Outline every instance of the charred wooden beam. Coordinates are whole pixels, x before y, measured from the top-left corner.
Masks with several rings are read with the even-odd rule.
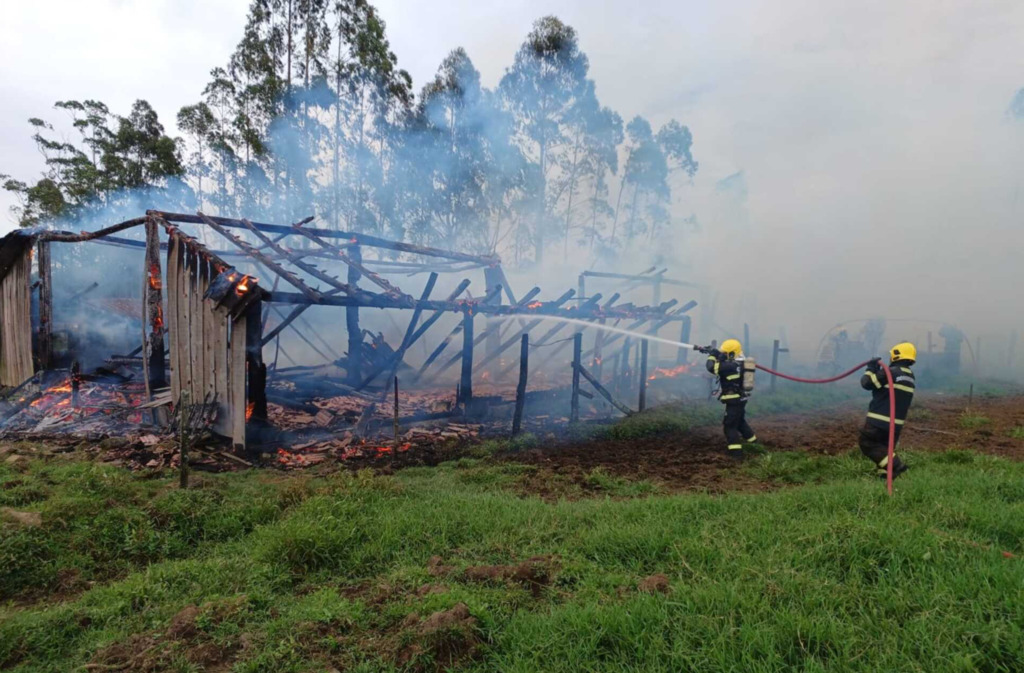
[[[359,308],[357,304],[346,308],[346,326],[348,342],[346,374],[350,385],[357,386],[361,378],[361,372],[363,336],[359,321]],[[349,263],[347,279],[349,286],[355,288],[359,283],[361,266],[355,263]],[[361,261],[361,248],[357,246],[351,250],[351,259],[355,262]]]
[[[361,246],[353,242],[349,255],[340,247],[331,244],[311,230],[301,227],[294,227],[294,231],[316,243],[326,250],[331,251],[335,258],[347,265],[350,269],[349,276],[349,284],[353,286],[352,275],[352,269],[380,287],[388,294],[399,296],[407,296],[406,294],[376,273],[365,266],[362,262]]]
[[[52,282],[52,272],[50,252],[50,242],[41,240],[37,244],[37,259],[39,275],[39,315],[38,346],[38,370],[49,370],[52,365],[52,331],[53,309]]]
[[[645,339],[640,343],[639,391],[639,395],[638,410],[642,413],[646,408],[647,374],[648,366],[648,351],[649,341]]]
[[[487,327],[484,332],[477,336],[474,343],[474,347],[479,345],[486,339],[490,339],[497,336],[502,322],[495,322]],[[516,304],[515,307],[523,307],[530,303],[541,291],[539,287],[535,287]],[[494,360],[493,353],[501,346],[500,342],[488,348],[485,356],[485,360],[480,363],[480,367]],[[461,355],[455,355],[442,365],[436,374],[442,374],[459,361]],[[491,289],[492,294],[500,294],[502,289],[500,284]]]
[[[463,314],[463,331],[462,366],[460,381],[460,401],[466,410],[471,405],[473,397],[472,386],[473,358],[473,347],[474,337],[473,333],[474,323],[474,315],[472,310],[466,310]]]
[[[164,360],[164,344],[163,340],[164,326],[162,291],[162,279],[159,240],[159,228],[156,220],[150,219],[145,222],[146,240],[146,253],[143,296],[144,300],[144,344],[143,355],[146,371],[147,397],[150,401],[155,390],[166,387],[167,381]]]
[[[680,342],[685,343],[690,343],[692,323],[691,316],[685,316],[681,323],[680,338]],[[686,364],[688,357],[689,349],[685,348],[678,348],[677,351],[676,365],[679,366]],[[772,382],[774,386],[775,377],[772,377]]]
[[[582,332],[577,331],[573,337],[572,383],[572,387],[570,417],[570,422],[574,423],[579,421],[580,370],[582,365],[580,361],[582,354]]]
[[[410,347],[434,324],[447,312],[443,310],[438,310],[419,327],[412,337]],[[455,301],[468,287],[471,283],[469,279],[464,279],[448,297],[446,301]]]
[[[248,310],[241,320],[245,320],[246,324],[245,345],[246,349],[245,360],[248,381],[246,415],[251,408],[251,417],[245,420],[266,421],[268,414],[266,389],[267,373],[267,367],[262,358],[262,319],[260,302],[256,301]]]
[[[524,332],[521,336],[521,346],[519,366],[519,377],[516,392],[514,415],[513,414],[512,436],[515,437],[520,433],[525,402],[528,371],[529,343],[529,334]]]
[[[432,257],[436,257],[460,261],[494,264],[500,263],[500,259],[494,256],[479,256],[389,240],[361,233],[302,227],[304,231],[326,239],[341,239],[353,244],[386,249]],[[200,217],[187,214],[171,213],[160,211],[147,211],[147,214],[155,213],[172,222],[183,222],[199,224],[204,222]],[[265,233],[297,233],[293,227],[288,226],[254,222],[253,225]],[[231,228],[244,228],[245,226],[240,220],[220,217],[209,218],[221,226]]]
[[[454,337],[458,335],[464,328],[464,322],[460,322],[438,346],[434,350],[420,368],[415,375],[414,382],[419,380],[436,359],[442,354]],[[462,303],[457,310],[462,310],[470,304]]]
[[[607,272],[585,271],[580,274],[581,282],[584,277],[624,280],[641,283],[659,284],[700,289],[704,286],[698,283],[666,278],[662,275],[667,272],[666,268],[657,273],[649,275],[643,274],[627,274]]]
[[[261,253],[248,243],[231,233],[211,218],[199,212],[198,215],[206,224],[246,253],[280,276],[284,280],[298,289],[311,301],[318,302],[322,299],[322,294],[307,285],[290,271]]]
[[[361,390],[371,383],[374,378],[383,371],[388,370],[388,378],[395,377],[399,365],[403,359],[406,352],[413,342],[412,338],[417,328],[422,312],[422,308],[417,307],[414,311],[402,340],[394,355],[387,363],[371,372],[357,388]],[[438,278],[438,273],[432,272],[420,297],[421,301],[427,300],[432,292]]]
[[[265,246],[270,248],[282,256],[297,267],[313,277],[323,282],[333,288],[349,295],[356,295],[361,291],[325,273],[315,266],[302,260],[302,255],[286,250],[253,226],[248,219],[241,220],[253,234],[263,242]]]
[[[499,346],[495,352],[487,356],[481,365],[485,364],[498,357],[515,343],[518,335],[509,338]],[[546,302],[545,306],[553,310],[559,307],[572,298],[576,290],[569,290],[552,302]],[[521,329],[520,334],[526,334],[543,322],[543,319],[538,318],[530,321]],[[499,376],[506,374],[515,365],[511,365],[500,372]]]
[[[610,392],[606,389],[594,375],[581,365],[577,367],[579,375],[582,375],[597,391],[600,395],[614,407],[623,413],[628,416],[633,415],[633,411],[623,404],[614,399]]]
[[[44,231],[37,234],[40,239],[47,241],[70,242],[79,242],[88,241],[103,237],[131,228],[145,224],[148,221],[146,216],[131,219],[93,232],[82,232],[75,234],[68,232]]]

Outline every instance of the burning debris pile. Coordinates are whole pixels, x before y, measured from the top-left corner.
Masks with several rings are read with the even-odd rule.
[[[679,378],[691,371],[683,356],[648,367],[647,352],[634,337],[598,330],[603,324],[652,335],[670,324],[679,325],[683,342],[689,338],[691,301],[661,300],[662,286],[686,286],[653,268],[636,275],[584,273],[579,288],[545,301],[538,286],[517,298],[497,258],[429,248],[356,233],[308,227],[311,218],[293,225],[258,224],[247,220],[149,211],[146,215],[94,232],[21,231],[0,240],[0,307],[6,325],[0,345],[0,386],[8,390],[0,411],[0,434],[21,436],[59,433],[78,438],[120,437],[138,453],[114,458],[142,467],[173,466],[177,456],[167,422],[183,403],[206,401],[213,409],[204,432],[236,466],[261,460],[284,467],[303,467],[331,458],[349,462],[429,459],[451,444],[514,431],[552,432],[581,417],[579,399],[583,397],[583,419],[633,411],[613,398],[631,398],[639,387],[642,410],[648,385]],[[102,281],[79,282],[73,292],[54,299],[54,272],[74,273],[73,263],[51,264],[51,247],[90,242],[136,260],[143,282],[106,293]],[[471,294],[469,277],[453,284],[443,299],[432,297],[442,275],[482,270],[484,290]],[[120,333],[98,343],[88,326],[90,315],[117,315]],[[345,330],[321,333],[305,313],[313,307],[336,311]],[[428,277],[418,296],[409,295],[384,276],[391,274]],[[368,309],[384,309],[395,330],[369,329],[359,322]],[[619,283],[612,295],[585,294],[584,276]],[[651,287],[655,303],[649,306],[620,301],[623,293]],[[145,230],[143,239],[112,236],[138,227]],[[577,369],[601,396],[579,389]],[[112,343],[129,343],[141,333],[142,345],[117,351]],[[216,251],[203,242],[213,237],[227,244]],[[68,326],[65,315],[73,304],[77,322]],[[590,344],[583,350],[579,335],[585,332]],[[394,316],[409,316],[404,326]]]

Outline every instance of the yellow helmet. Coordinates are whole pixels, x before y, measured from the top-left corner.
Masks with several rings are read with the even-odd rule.
[[[894,346],[890,351],[891,362],[895,362],[899,360],[908,360],[914,362],[916,361],[916,347],[911,343],[905,341]]]
[[[733,339],[727,339],[721,344],[720,351],[731,358],[735,358],[743,355],[742,350],[742,346],[739,340]]]

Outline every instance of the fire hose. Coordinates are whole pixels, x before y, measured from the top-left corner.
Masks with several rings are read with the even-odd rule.
[[[597,324],[582,319],[557,316],[540,316],[541,319],[555,320],[560,322],[622,334],[647,340],[652,342],[663,343],[679,348],[692,350],[706,354],[711,352],[711,348],[663,338],[654,335],[642,334],[614,326]],[[889,420],[888,457],[886,467],[886,479],[888,494],[892,495],[893,468],[895,440],[895,405],[894,382],[890,369],[884,362],[879,361],[880,366],[884,370],[889,387]],[[811,379],[798,377],[778,372],[759,364],[755,367],[777,377],[797,382],[812,384],[823,384],[837,381],[855,373],[873,361],[868,360],[839,375],[823,379]],[[504,316],[497,319],[509,319],[513,316]]]
[[[886,469],[886,483],[888,494],[892,495],[896,419],[895,406],[894,381],[889,367],[883,362],[878,362],[885,373],[889,389],[889,422],[888,447]],[[855,373],[873,361],[869,360],[859,364],[847,371],[832,377],[823,379],[812,379],[793,376],[773,370],[760,364],[756,364],[756,368],[775,376],[795,382],[811,384],[823,384],[838,381]]]

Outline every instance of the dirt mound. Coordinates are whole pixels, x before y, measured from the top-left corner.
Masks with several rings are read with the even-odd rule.
[[[658,573],[650,576],[644,579],[639,583],[637,588],[641,592],[654,594],[655,593],[667,594],[671,592],[669,579],[666,575]]]
[[[477,653],[481,641],[477,630],[478,622],[465,603],[458,603],[450,609],[436,612],[421,621],[417,614],[409,614],[402,623],[403,628],[412,632],[413,640],[398,653],[397,660],[400,665],[410,666],[416,670],[446,670],[470,659]]]
[[[192,605],[184,608],[173,617],[167,631],[167,637],[176,640],[185,640],[194,638],[197,634],[197,630],[195,622],[201,613],[200,607]]]
[[[557,566],[555,559],[549,556],[535,556],[517,564],[505,565],[480,565],[467,567],[461,574],[461,579],[470,582],[495,582],[519,584],[528,589],[536,598],[551,583]],[[446,565],[441,557],[435,556],[428,561],[427,572],[435,577],[449,577],[456,575],[456,568],[451,565]]]
[[[514,565],[496,565],[472,566],[465,569],[464,574],[465,580],[478,582],[509,581],[520,584],[529,589],[535,598],[547,587],[552,580],[555,563],[551,557],[543,556],[536,556]]]

